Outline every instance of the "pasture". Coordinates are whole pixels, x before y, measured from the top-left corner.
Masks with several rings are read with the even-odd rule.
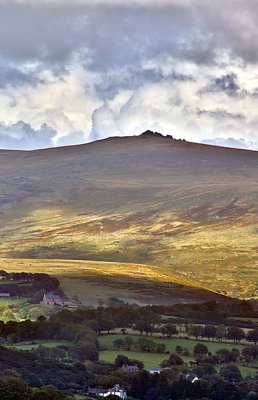
[[[245,346],[241,344],[227,343],[221,343],[217,342],[196,340],[192,339],[170,338],[158,338],[153,336],[149,336],[131,335],[136,341],[140,337],[146,337],[160,344],[166,344],[166,350],[172,353],[175,352],[176,346],[180,345],[188,350],[192,355],[194,347],[197,343],[201,343],[205,344],[210,352],[214,354],[218,350],[222,348],[230,349],[236,348],[240,351]],[[126,336],[122,335],[110,335],[103,335],[98,338],[100,346],[104,349],[105,347],[109,350],[114,349],[113,344],[114,340],[123,338]]]
[[[27,305],[28,303],[29,298],[23,297],[19,298],[0,298],[0,307],[2,306],[19,305]]]
[[[159,367],[160,364],[163,360],[168,359],[169,354],[162,354],[146,353],[133,351],[117,350],[109,350],[105,351],[101,351],[100,354],[100,360],[112,363],[114,363],[115,360],[118,354],[123,354],[129,358],[141,361],[144,363],[145,368],[152,368]]]
[[[11,348],[15,348],[18,350],[26,351],[30,351],[35,349],[39,347],[41,345],[48,348],[52,348],[62,346],[70,346],[71,344],[69,341],[61,340],[57,341],[40,341],[24,342],[16,343],[11,345],[5,346]]]

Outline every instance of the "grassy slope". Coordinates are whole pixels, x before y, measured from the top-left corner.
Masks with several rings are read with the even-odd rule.
[[[99,301],[107,299],[114,296],[130,303],[135,302],[143,304],[171,304],[171,302],[190,301],[200,301],[223,298],[222,297],[208,291],[199,284],[184,276],[177,274],[166,274],[157,267],[141,264],[117,263],[75,260],[30,259],[8,259],[0,258],[0,268],[9,271],[45,272],[56,276],[61,282],[62,287],[67,295],[71,298],[75,293],[84,305],[98,305]]]
[[[180,276],[200,286],[233,296],[245,298],[257,297],[257,245],[258,225],[257,221],[258,207],[258,158],[257,153],[237,150],[224,149],[157,138],[126,138],[108,140],[82,146],[26,153],[4,152],[0,153],[0,258],[17,258],[12,264],[24,266],[20,259],[40,258],[41,266],[51,258],[51,267],[54,273],[64,259],[68,270],[84,260],[101,261],[102,273],[106,274],[104,260],[114,263],[113,273],[136,275],[130,266],[144,264],[138,271],[139,276],[170,280]],[[2,265],[8,264],[8,269],[11,264],[3,260]]]

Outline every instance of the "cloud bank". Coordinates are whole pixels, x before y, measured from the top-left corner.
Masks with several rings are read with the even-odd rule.
[[[207,141],[257,149],[258,139],[258,121],[257,117],[258,93],[258,4],[255,0],[236,0],[209,2],[205,0],[165,0],[158,2],[147,0],[138,0],[127,2],[120,0],[75,0],[71,2],[64,0],[0,0],[0,148],[30,149],[67,144],[79,143],[114,135],[127,135],[140,133],[148,128],[197,142]]]

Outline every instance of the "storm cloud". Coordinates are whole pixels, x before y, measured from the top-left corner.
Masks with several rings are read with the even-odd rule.
[[[255,148],[258,141],[258,121],[256,116],[258,87],[258,3],[253,0],[236,0],[209,2],[205,0],[165,0],[157,2],[146,0],[138,0],[127,2],[120,0],[75,0],[71,2],[64,0],[0,0],[0,119],[1,125],[0,148],[32,148],[77,143],[114,135],[126,135],[139,133],[143,130],[152,129],[194,141],[232,138],[232,147],[243,140]],[[24,121],[24,126],[18,140],[15,135],[18,121]]]

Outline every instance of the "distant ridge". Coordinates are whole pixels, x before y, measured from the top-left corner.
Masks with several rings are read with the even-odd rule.
[[[258,150],[236,148],[212,144],[196,142],[190,142],[183,138],[179,138],[177,139],[172,136],[174,135],[168,134],[164,135],[162,133],[150,130],[147,130],[139,134],[135,134],[126,136],[110,136],[106,138],[98,139],[91,142],[76,145],[55,147],[47,149],[31,150],[34,151],[49,150],[53,149],[56,150],[64,148],[64,149],[84,147],[88,147],[92,145],[104,143],[108,142],[119,142],[123,143],[127,141],[132,143],[135,140],[148,139],[161,140],[166,143],[190,146],[197,148],[210,149],[216,149],[219,151],[225,151],[248,152],[253,152],[257,154]]]
[[[34,152],[57,151],[64,151],[61,149],[67,150],[71,149],[72,150],[80,148],[89,148],[92,146],[103,144],[107,142],[119,142],[124,143],[126,140],[129,143],[139,139],[153,139],[168,140],[167,143],[179,144],[184,145],[191,146],[196,149],[200,148],[205,149],[216,149],[219,151],[238,152],[258,153],[258,150],[230,147],[225,146],[206,143],[195,142],[191,142],[181,138],[176,139],[170,134],[163,135],[162,133],[150,130],[147,130],[139,134],[124,136],[110,136],[106,138],[99,139],[89,142],[81,144],[70,145],[39,149],[31,150],[24,150],[0,149],[0,154],[13,153],[30,153]]]

